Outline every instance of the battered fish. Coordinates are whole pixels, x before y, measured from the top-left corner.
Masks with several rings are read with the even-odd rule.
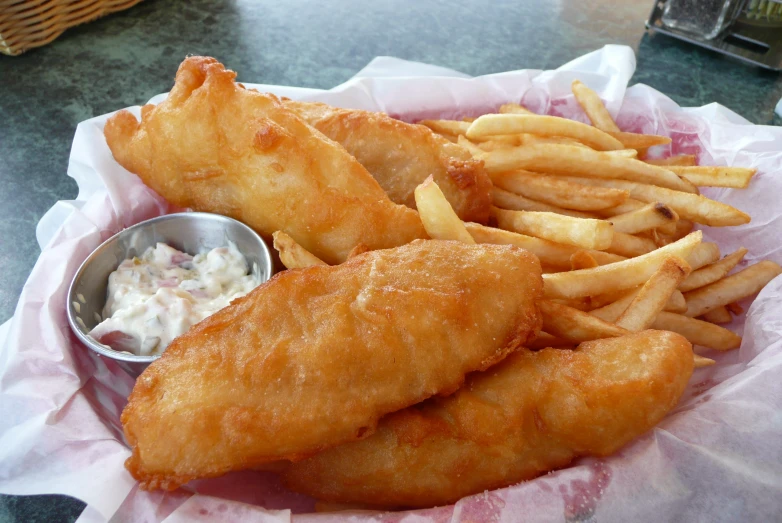
[[[433,398],[423,404],[386,416],[371,437],[326,451],[302,462],[291,464],[282,475],[288,487],[329,502],[354,503],[377,507],[426,507],[453,503],[464,496],[517,483],[567,465],[578,456],[607,456],[652,428],[676,405],[693,370],[693,355],[690,343],[677,333],[650,330],[621,337],[582,343],[576,351],[549,349],[533,352],[523,348],[489,371],[471,375],[459,393],[447,398]]]
[[[365,167],[379,183],[394,202],[415,208],[414,189],[431,174],[459,217],[465,221],[486,223],[490,213],[492,184],[483,167],[483,161],[473,159],[471,154],[466,149],[443,138],[424,126],[405,123],[381,113],[337,108],[324,104],[285,100],[284,104],[317,129],[333,140],[337,141]]]
[[[416,238],[427,238],[420,219],[414,210],[393,203],[367,170],[341,146],[325,137],[283,106],[275,96],[245,89],[234,81],[236,75],[211,57],[189,57],[180,65],[174,86],[168,98],[157,106],[144,106],[140,123],[130,112],[122,111],[109,118],[104,133],[115,160],[176,206],[226,215],[244,222],[266,237],[278,230],[283,230],[309,251],[330,264],[343,262],[352,249],[362,243],[372,250],[402,245]]]
[[[463,382],[466,372],[487,368],[529,341],[541,327],[536,303],[542,292],[541,268],[536,257],[515,247],[428,240],[419,240],[405,246],[357,255],[340,266],[317,266],[283,272],[174,340],[163,355],[139,377],[122,417],[125,435],[134,452],[125,465],[144,488],[172,489],[192,479],[215,476],[234,470],[252,468],[280,459],[299,460],[329,447],[371,435],[380,416],[414,404],[436,394],[453,393]]]

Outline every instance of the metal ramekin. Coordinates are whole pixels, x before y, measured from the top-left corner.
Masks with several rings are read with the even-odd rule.
[[[273,263],[268,247],[259,235],[247,226],[236,220],[219,215],[199,212],[186,212],[161,216],[139,223],[120,232],[103,243],[88,256],[77,271],[69,287],[66,310],[70,327],[79,340],[100,357],[110,358],[131,375],[137,376],[153,361],[160,356],[140,356],[114,350],[98,342],[87,334],[99,323],[102,310],[106,302],[108,278],[124,259],[141,255],[147,248],[162,242],[190,255],[227,245],[230,240],[245,257],[250,267],[261,283],[269,279],[273,271]]]

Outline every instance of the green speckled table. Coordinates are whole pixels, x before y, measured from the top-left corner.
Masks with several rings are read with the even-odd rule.
[[[776,123],[772,110],[782,94],[782,80],[776,75],[644,30],[652,1],[570,0],[495,0],[489,3],[465,0],[432,0],[372,2],[337,0],[327,2],[247,0],[146,0],[132,9],[68,31],[52,44],[18,57],[0,57],[0,322],[11,316],[24,283],[38,255],[34,225],[55,201],[76,197],[76,183],[65,175],[74,128],[82,120],[122,107],[140,103],[170,88],[176,68],[186,54],[211,54],[239,72],[241,81],[329,88],[349,78],[376,55],[388,55],[445,66],[476,75],[522,68],[549,69],[609,43],[630,44],[636,51],[639,63],[633,81],[648,84],[688,107],[719,102],[758,124]],[[0,497],[0,521],[75,521],[84,504],[62,496]]]

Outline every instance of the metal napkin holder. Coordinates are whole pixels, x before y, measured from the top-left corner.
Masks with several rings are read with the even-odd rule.
[[[782,71],[782,28],[756,25],[748,22],[741,16],[717,37],[709,40],[698,36],[668,27],[662,23],[662,15],[667,0],[660,0],[655,3],[649,19],[646,23],[647,29],[667,35],[738,59],[751,64],[775,71]]]

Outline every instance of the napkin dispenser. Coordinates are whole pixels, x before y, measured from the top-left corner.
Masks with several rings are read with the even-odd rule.
[[[739,59],[761,67],[777,71],[782,70],[782,0],[658,0],[654,6],[646,27],[653,31],[668,35]]]

